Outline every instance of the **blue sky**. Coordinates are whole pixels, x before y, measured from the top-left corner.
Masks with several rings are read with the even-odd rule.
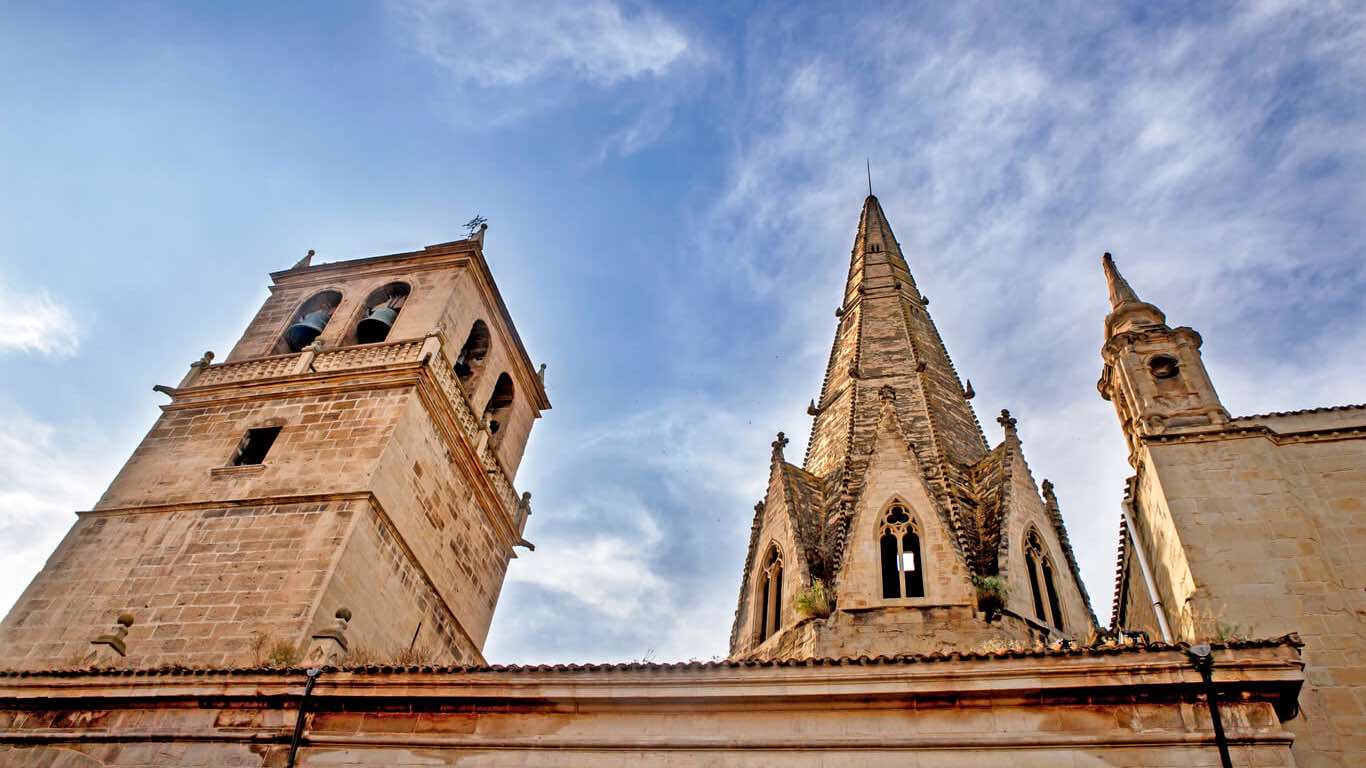
[[[1236,414],[1362,401],[1366,376],[1366,10],[1350,2],[1134,3],[643,4],[616,0],[502,4],[425,0],[387,3],[6,3],[0,14],[0,398],[0,604],[10,605],[73,519],[92,504],[158,413],[152,383],[174,383],[205,348],[225,353],[265,295],[266,272],[289,266],[311,247],[326,261],[405,250],[454,238],[476,212],[490,219],[487,256],[534,360],[547,362],[553,408],[535,430],[517,485],[536,496],[528,536],[538,548],[513,562],[486,651],[492,661],[704,658],[724,654],[753,504],[763,493],[771,434],[785,429],[798,456],[810,426],[803,407],[818,391],[870,157],[875,185],[960,372],[973,381],[979,415],[995,443],[997,409],[1013,410],[1036,479],[1053,479],[1098,614],[1108,615],[1125,455],[1113,411],[1095,392],[1105,294],[1098,255],[1109,249],[1140,294],[1204,335],[1206,363],[1226,406]]]

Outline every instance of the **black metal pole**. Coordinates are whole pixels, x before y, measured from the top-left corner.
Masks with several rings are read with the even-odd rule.
[[[1205,654],[1192,653],[1192,659],[1203,680],[1209,709],[1223,768],[1233,768],[1226,737],[1222,724],[1216,691],[1212,679],[1213,659],[1206,647]]]
[[[318,678],[322,672],[322,668],[311,668],[306,671],[307,679],[302,697],[300,701],[294,730],[287,761],[287,768],[294,768],[297,753],[302,737],[305,720],[306,708],[311,693]]]

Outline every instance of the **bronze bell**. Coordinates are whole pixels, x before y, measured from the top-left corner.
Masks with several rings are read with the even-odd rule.
[[[296,352],[300,351],[320,335],[330,318],[331,310],[318,310],[309,313],[288,328],[285,334],[285,339],[291,351]]]
[[[382,304],[371,309],[367,317],[361,320],[357,327],[357,341],[362,344],[380,342],[384,340],[398,315],[398,310],[386,304]]]

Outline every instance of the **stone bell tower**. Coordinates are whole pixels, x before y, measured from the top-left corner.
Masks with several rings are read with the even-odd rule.
[[[978,649],[1085,638],[1096,625],[1049,481],[1037,487],[1024,457],[1016,420],[1002,410],[1003,442],[989,446],[971,406],[972,386],[960,380],[878,199],[870,194],[864,201],[837,316],[834,340],[820,395],[807,409],[814,422],[802,467],[786,461],[784,435],[773,442],[767,495],[757,506],[731,639],[731,656],[749,658],[832,657]]]
[[[1112,309],[1105,321],[1105,342],[1102,351],[1105,366],[1097,386],[1102,396],[1114,404],[1129,444],[1131,464],[1136,462],[1139,444],[1144,436],[1160,434],[1178,428],[1226,424],[1230,418],[1220,401],[1201,359],[1201,335],[1190,327],[1169,328],[1162,311],[1152,304],[1140,300],[1116,267],[1110,253],[1105,253],[1102,258]]]
[[[384,656],[414,647],[437,661],[477,663],[507,569],[530,513],[527,495],[519,498],[512,485],[532,424],[549,405],[541,377],[529,359],[484,259],[482,228],[469,238],[405,253],[315,265],[310,255],[288,270],[273,273],[270,296],[222,363],[207,352],[176,387],[158,387],[171,401],[92,511],[84,511],[0,627],[0,667],[52,667],[93,658],[134,666],[173,664],[250,665],[264,645],[304,648],[311,637],[346,636],[340,642]]]

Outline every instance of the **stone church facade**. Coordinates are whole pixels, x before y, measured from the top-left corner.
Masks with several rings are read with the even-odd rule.
[[[1358,765],[1366,759],[1362,646],[1366,406],[1236,418],[1225,413],[1199,360],[1199,336],[1138,299],[1106,256],[1113,311],[1107,319],[1100,392],[1117,406],[1136,473],[1125,498],[1113,627],[1097,628],[1050,482],[1034,483],[1017,421],[1002,411],[1003,442],[989,445],[971,406],[972,383],[960,381],[879,201],[869,195],[859,221],[833,344],[803,463],[788,463],[783,435],[773,442],[767,493],[755,511],[726,661],[490,667],[481,653],[508,563],[523,540],[531,502],[512,485],[534,420],[549,407],[543,376],[526,353],[484,257],[484,232],[414,252],[314,266],[309,258],[272,277],[271,295],[223,363],[206,354],[174,388],[160,418],[93,509],[83,513],[0,627],[0,764],[23,766],[597,766],[637,764],[685,766],[1160,766],[1221,765],[1302,766]]]

